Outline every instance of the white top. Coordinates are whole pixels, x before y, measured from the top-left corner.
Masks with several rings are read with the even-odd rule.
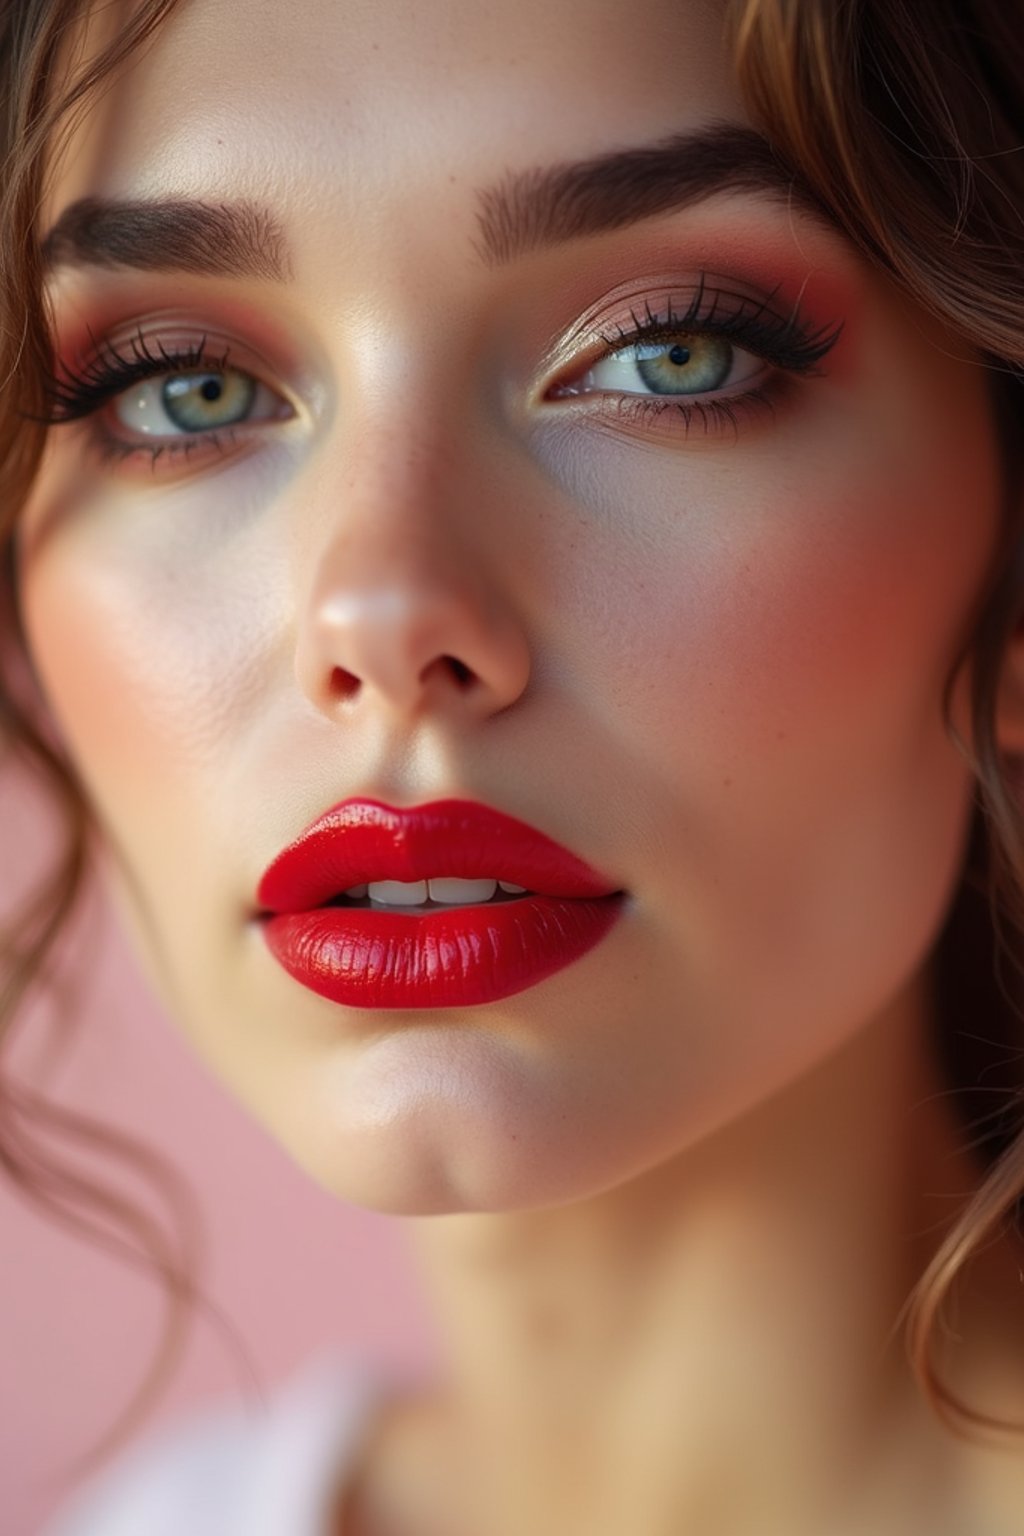
[[[326,1536],[328,1514],[379,1404],[394,1391],[396,1383],[367,1367],[331,1356],[307,1365],[271,1397],[265,1407],[218,1406],[191,1417],[183,1427],[156,1435],[118,1459],[70,1502],[42,1536]]]

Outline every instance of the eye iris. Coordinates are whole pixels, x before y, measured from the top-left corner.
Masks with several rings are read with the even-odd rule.
[[[234,424],[245,419],[252,408],[257,386],[251,377],[237,370],[175,375],[167,379],[161,391],[161,403],[167,416],[173,424],[183,430],[208,430]]]
[[[732,367],[733,349],[729,342],[720,336],[685,333],[682,340],[644,345],[636,348],[635,359],[637,370],[645,385],[657,394],[697,393],[718,388],[725,382]]]

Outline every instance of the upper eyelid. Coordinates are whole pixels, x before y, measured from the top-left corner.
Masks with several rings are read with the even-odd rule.
[[[632,310],[651,310],[668,328],[702,296],[702,309],[697,326],[716,330],[723,320],[730,330],[737,316],[772,316],[775,324],[786,320],[803,296],[805,284],[797,292],[793,282],[787,283],[789,297],[779,298],[784,283],[751,283],[744,277],[702,268],[687,272],[666,270],[626,281],[589,306],[543,348],[543,356],[529,366],[528,396],[535,400],[577,367],[584,367],[617,345],[628,346],[635,327],[623,325],[632,299]],[[107,330],[106,337],[92,353],[111,347],[128,352],[131,336],[142,333],[151,347],[165,344],[171,350],[174,342],[191,343],[206,336],[209,366],[227,353],[227,364],[241,368],[281,396],[297,416],[320,418],[331,393],[330,377],[322,376],[324,358],[302,360],[286,336],[280,341],[269,333],[270,356],[266,341],[253,343],[246,335],[246,316],[239,331],[226,334],[215,321],[207,328],[201,316],[167,312],[161,315],[141,316],[129,333],[124,316]],[[68,353],[77,363],[85,349],[72,348]],[[742,336],[734,344],[756,351]],[[615,298],[621,299],[614,315]]]
[[[73,364],[57,358],[45,385],[52,411],[48,418],[52,426],[89,417],[127,390],[163,376],[192,372],[236,370],[249,376],[285,401],[295,415],[299,411],[296,392],[272,365],[247,344],[200,327],[189,330],[181,323],[175,337],[146,330],[144,321],[128,336],[109,336],[95,341],[92,350]]]
[[[725,334],[737,350],[759,358],[779,371],[812,375],[820,371],[818,364],[831,351],[844,329],[844,321],[813,327],[795,306],[787,313],[770,309],[768,296],[753,303],[746,295],[734,293],[730,297],[748,301],[746,313],[722,311],[716,318],[695,316],[688,329],[709,334]],[[609,337],[599,332],[581,341],[570,359],[559,363],[556,358],[548,363],[541,391],[543,401],[568,398],[557,392],[580,380],[591,369],[614,353],[673,332],[686,329],[681,320],[672,320],[666,314],[650,313],[641,320],[631,311],[631,325],[616,337]],[[776,328],[775,338],[780,344],[785,337],[801,356],[779,361],[779,348],[765,344],[759,349],[755,338],[744,334],[744,329],[758,324],[765,314]]]
[[[679,325],[683,313],[691,315],[694,329],[712,330],[766,317],[782,330],[796,323],[809,334],[822,335],[833,330],[837,339],[845,322],[815,328],[804,311],[805,282],[791,299],[782,298],[786,285],[781,281],[768,288],[704,269],[687,278],[675,273],[643,280],[629,280],[586,308],[569,326],[550,337],[535,373],[536,382],[582,364],[586,358],[602,356],[602,350],[628,344],[637,333],[646,329],[652,303],[658,308],[654,320],[661,320],[669,330],[668,314]],[[641,321],[636,313],[638,305],[646,311]],[[619,336],[609,335],[609,327],[618,327]]]

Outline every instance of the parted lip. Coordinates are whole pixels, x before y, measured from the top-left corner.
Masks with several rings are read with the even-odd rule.
[[[263,914],[302,912],[322,905],[354,885],[383,880],[415,881],[441,876],[500,879],[526,887],[531,892],[555,897],[593,899],[612,895],[621,889],[570,851],[526,823],[478,803],[451,799],[399,810],[375,799],[349,799],[327,810],[273,860],[260,879],[256,898]]]

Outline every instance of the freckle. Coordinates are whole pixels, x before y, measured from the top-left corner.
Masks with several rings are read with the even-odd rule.
[[[728,778],[723,779],[723,787],[727,789],[732,787],[733,782],[732,779],[727,777]]]

